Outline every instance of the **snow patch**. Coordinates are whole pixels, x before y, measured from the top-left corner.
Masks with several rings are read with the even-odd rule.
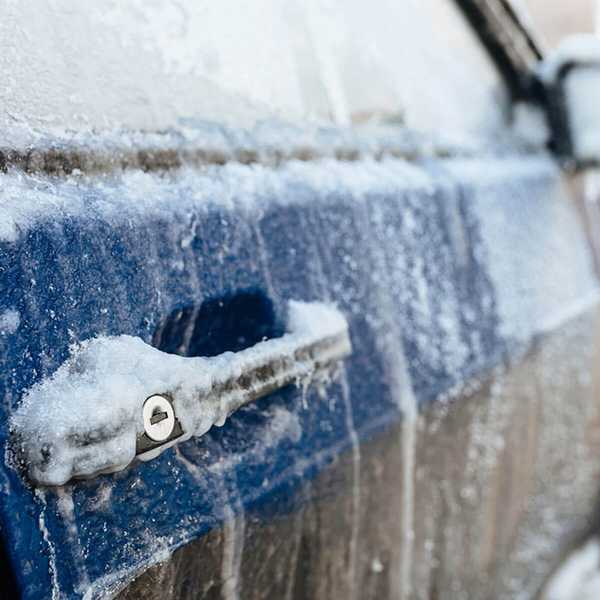
[[[16,310],[12,309],[8,309],[0,313],[0,335],[4,336],[9,335],[15,333],[20,325],[21,318],[20,317],[20,313]]]
[[[522,141],[535,147],[544,147],[550,137],[550,133],[545,112],[541,107],[530,103],[522,102],[518,102],[513,105],[512,122],[512,128],[516,136]]]
[[[597,600],[600,596],[600,540],[595,537],[571,554],[551,579],[541,597],[542,600]]]
[[[564,77],[563,90],[574,156],[577,160],[594,162],[600,157],[600,118],[598,114],[598,106],[600,102],[600,38],[593,35],[580,34],[569,37],[550,55],[543,61],[538,69],[538,75],[543,82],[552,89],[560,85],[560,79]]]
[[[600,299],[599,289],[588,248],[581,238],[581,224],[577,215],[565,200],[564,190],[556,181],[556,166],[543,158],[535,163],[531,160],[523,164],[513,160],[489,162],[486,169],[467,161],[448,161],[446,165],[449,171],[468,187],[481,228],[482,240],[478,251],[484,259],[494,286],[499,333],[509,343],[527,344],[534,336],[555,330],[562,324],[597,305]],[[523,236],[523,221],[527,222],[531,235]],[[505,185],[497,186],[499,180],[505,181]]]
[[[594,67],[578,67],[569,72],[565,81],[565,94],[573,146],[575,157],[579,160],[594,162],[600,158],[600,116],[598,110],[600,103],[600,59]]]
[[[576,34],[568,37],[552,52],[540,63],[537,71],[538,75],[542,81],[548,84],[555,83],[563,67],[569,63],[588,64],[586,65],[600,64],[600,37],[590,34]]]
[[[79,176],[60,180],[54,180],[14,173],[0,176],[0,191],[2,195],[0,210],[0,241],[15,242],[30,229],[50,221],[56,224],[70,218],[86,220],[100,219],[115,225],[125,222],[143,223],[153,219],[173,220],[179,218],[189,221],[190,213],[203,210],[215,203],[236,210],[258,209],[266,198],[278,198],[283,202],[290,196],[289,190],[311,186],[319,196],[329,190],[339,193],[349,190],[356,194],[396,191],[431,186],[431,182],[425,171],[403,161],[390,159],[381,163],[373,160],[364,160],[358,165],[327,159],[310,163],[291,161],[278,170],[257,165],[251,166],[232,164],[222,167],[214,167],[201,171],[185,167],[172,174],[163,175],[136,171],[128,172],[101,180]]]

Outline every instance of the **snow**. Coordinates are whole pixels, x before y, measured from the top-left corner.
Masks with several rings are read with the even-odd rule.
[[[540,600],[597,600],[600,596],[600,540],[593,538],[570,555],[550,580]]]
[[[572,66],[565,74],[564,87],[565,100],[573,147],[574,158],[580,161],[594,161],[600,157],[600,118],[598,114],[598,106],[600,102],[600,38],[587,34],[580,34],[569,37],[539,65],[538,74],[541,80],[549,87],[554,87],[562,76],[564,68]]]
[[[289,187],[311,185],[322,193],[324,189],[338,191],[348,189],[357,194],[389,190],[426,187],[431,185],[428,175],[422,170],[403,161],[389,160],[382,163],[371,160],[362,161],[359,167],[331,159],[307,163],[293,160],[278,170],[258,165],[250,166],[235,164],[200,171],[190,168],[182,168],[173,175],[165,175],[135,171],[127,172],[99,181],[85,177],[72,177],[61,181],[14,173],[0,176],[0,191],[2,198],[0,209],[0,240],[14,242],[40,222],[70,217],[85,219],[101,218],[109,222],[124,222],[128,220],[142,222],[161,217],[171,220],[179,217],[188,221],[190,212],[205,208],[216,201],[221,205],[242,210],[258,206],[259,200],[268,194],[282,199],[289,195],[282,192]]]
[[[12,334],[16,332],[19,327],[20,323],[20,313],[16,310],[12,309],[8,309],[0,313],[0,335],[4,336]]]
[[[549,162],[538,160],[535,169],[531,161],[521,164],[517,161],[494,161],[485,170],[471,161],[454,160],[448,162],[448,167],[460,181],[476,181],[474,206],[482,234],[482,247],[477,251],[483,253],[494,287],[494,297],[499,319],[499,331],[505,340],[525,345],[536,335],[556,330],[561,325],[597,305],[600,300],[599,289],[594,275],[589,250],[584,243],[573,241],[581,239],[579,217],[565,204],[562,186],[543,187],[543,193],[534,193],[522,183],[527,176],[531,186],[538,186],[544,179],[552,177],[552,172],[556,167]],[[527,222],[530,235],[523,236],[523,221]],[[493,185],[499,179],[507,183],[502,186]]]
[[[10,422],[18,437],[29,475],[36,482],[47,485],[61,485],[70,479],[123,469],[135,459],[137,435],[143,433],[142,406],[146,398],[157,393],[171,392],[175,410],[184,432],[177,442],[206,433],[215,424],[222,425],[229,414],[246,401],[251,392],[236,386],[217,395],[210,394],[212,388],[275,360],[292,362],[292,375],[299,381],[310,381],[319,374],[310,358],[297,358],[297,349],[328,338],[335,343],[318,357],[320,361],[335,360],[349,352],[348,325],[342,314],[332,306],[319,303],[303,303],[291,301],[288,307],[288,333],[281,338],[272,339],[237,353],[228,352],[213,358],[185,358],[164,353],[131,336],[101,337],[88,340],[73,348],[71,357],[51,376],[30,388]],[[171,444],[161,447],[147,457],[152,459]]]
[[[541,107],[530,103],[522,102],[516,102],[512,108],[512,128],[515,134],[518,138],[534,147],[544,147],[550,137],[550,133],[545,112]]]
[[[578,34],[567,37],[553,52],[549,53],[539,66],[537,72],[541,80],[547,84],[552,84],[556,82],[562,68],[569,63],[575,63],[585,65],[598,65],[600,62],[600,37],[590,34]]]
[[[359,0],[264,0],[256,2],[193,0],[118,1],[98,0],[88,6],[76,3],[33,1],[4,3],[0,29],[0,69],[4,75],[0,93],[0,140],[9,126],[18,122],[44,132],[58,125],[74,130],[98,131],[113,127],[134,130],[165,130],[190,117],[244,126],[277,115],[296,120],[336,118],[339,123],[360,116],[405,114],[411,126],[436,130],[452,128],[480,132],[489,125],[498,130],[503,124],[496,96],[501,82],[483,49],[454,6],[432,0],[399,4],[382,0],[367,4]],[[423,78],[423,72],[442,72],[448,76]],[[466,89],[472,110],[463,111]],[[436,35],[431,36],[431,24],[436,22]]]
[[[470,265],[468,252],[472,251],[481,272],[490,275],[494,285],[480,290],[487,307],[495,301],[503,336],[528,340],[542,329],[553,328],[587,308],[574,303],[579,298],[593,297],[594,281],[585,250],[571,206],[555,186],[559,171],[548,158],[444,160],[434,163],[445,179],[437,178],[432,169],[398,160],[363,160],[347,165],[330,160],[288,163],[276,169],[236,165],[196,172],[184,168],[175,175],[127,173],[94,181],[81,176],[57,180],[8,174],[0,179],[14,187],[14,195],[3,208],[11,219],[14,240],[36,225],[60,229],[60,223],[67,218],[104,220],[116,226],[128,221],[137,229],[161,215],[178,224],[178,230],[166,241],[176,246],[193,238],[193,223],[202,220],[214,201],[233,213],[239,211],[253,225],[265,206],[260,203],[310,203],[318,213],[329,239],[318,259],[336,261],[342,272],[312,264],[310,288],[323,299],[334,298],[373,326],[376,349],[385,360],[383,379],[390,384],[392,398],[405,415],[401,444],[404,492],[398,514],[403,533],[397,560],[389,569],[397,573],[410,573],[419,566],[419,546],[412,533],[419,527],[418,446],[422,435],[417,426],[418,405],[411,378],[430,365],[450,373],[463,383],[464,368],[487,358],[484,347],[464,338],[459,319],[470,318],[447,270]],[[97,403],[107,404],[106,416],[112,420],[111,406],[129,405],[121,390],[139,389],[140,399],[156,391],[147,380],[168,379],[167,364],[154,366],[158,355],[180,368],[179,357],[164,357],[134,338],[104,340],[85,352],[75,348],[74,355],[88,356],[93,364],[86,371]],[[254,444],[243,454],[224,453],[224,460],[208,464],[197,458],[195,469],[205,478],[207,470],[230,473],[235,464],[261,460],[263,430],[253,431]],[[72,369],[76,377],[64,377],[61,386],[46,386],[35,408],[27,409],[37,424],[43,422],[38,414],[73,394],[73,389],[87,383],[82,373]],[[495,430],[495,415],[472,434],[487,454],[481,459],[495,464],[506,434]],[[273,439],[302,434],[298,417],[291,412],[273,415]],[[357,300],[357,291],[347,284],[344,268],[365,274],[364,283],[370,294],[368,305]],[[140,570],[154,560],[152,541],[136,538],[140,553],[130,555]],[[82,412],[95,421],[94,399],[69,399],[72,413]],[[402,222],[393,223],[376,193],[398,204]],[[419,365],[413,369],[402,343],[404,339],[417,340]],[[277,248],[269,247],[261,265],[267,279]],[[219,418],[198,405],[193,417],[208,420],[200,429]],[[349,400],[347,430],[364,432],[365,420],[353,422]],[[164,544],[171,551],[188,533],[178,529]],[[208,361],[192,374],[199,386],[206,385]],[[428,249],[439,245],[456,263],[443,263],[441,256],[428,254]],[[349,572],[361,547],[353,548],[354,531],[361,529],[354,522],[349,553]],[[353,458],[355,488],[360,492],[360,451]],[[328,208],[343,198],[344,214],[336,221]],[[353,491],[353,516],[365,509],[357,492]],[[444,218],[437,223],[437,194],[443,194]],[[117,446],[114,463],[124,463],[130,458]],[[111,364],[114,352],[120,352],[128,363]],[[479,235],[471,235],[464,223],[471,218]],[[70,473],[53,471],[54,482],[64,480]],[[178,467],[186,450],[181,448],[173,462]],[[466,331],[474,336],[482,330],[476,323]],[[114,573],[115,581],[131,576],[131,572]],[[104,457],[110,449],[94,447],[93,451]],[[404,577],[407,594],[413,584],[410,576]],[[474,478],[463,498],[479,485]],[[482,461],[473,458],[473,467],[477,473]],[[155,286],[168,295],[168,289],[159,281]],[[237,507],[235,491],[227,502]],[[228,573],[235,573],[235,560],[231,559]],[[139,364],[132,365],[134,351],[140,358]],[[275,296],[280,293],[274,269]],[[327,257],[328,248],[335,248],[337,254]],[[100,356],[106,365],[94,368]],[[447,242],[438,235],[438,230],[451,239]],[[134,439],[139,430],[134,426],[130,437]],[[111,582],[94,580],[100,587]],[[48,431],[32,432],[43,437]],[[348,224],[360,224],[355,231]],[[67,452],[79,452],[66,445]]]
[[[575,68],[568,75],[565,82],[565,91],[568,109],[568,114],[575,156],[578,160],[589,161],[597,161],[600,157],[600,115],[598,111],[600,104],[600,60],[595,68]]]

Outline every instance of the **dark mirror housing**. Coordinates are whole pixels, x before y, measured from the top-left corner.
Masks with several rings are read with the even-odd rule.
[[[600,37],[584,34],[567,37],[558,48],[539,63],[536,74],[536,78],[542,99],[546,107],[548,120],[551,131],[551,147],[565,165],[579,169],[594,166],[600,166]]]

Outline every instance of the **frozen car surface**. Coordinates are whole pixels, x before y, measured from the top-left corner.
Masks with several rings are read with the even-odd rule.
[[[518,86],[488,54],[471,21],[450,1],[387,3],[338,2],[280,3],[273,0],[261,6],[202,2],[77,6],[10,3],[0,26],[0,63],[10,85],[0,90],[0,384],[3,400],[0,522],[4,595],[27,598],[367,598],[506,597],[535,594],[569,543],[588,527],[597,496],[598,398],[595,389],[597,285],[593,250],[584,231],[594,232],[577,180],[567,177],[545,147],[544,129],[534,109],[517,119]],[[321,307],[299,331],[343,333],[343,350],[323,373],[317,357],[249,403],[250,369],[262,383],[275,373],[254,359],[266,354],[292,368],[307,356],[289,352],[294,306]],[[146,461],[133,461],[144,424],[143,403],[151,394],[166,394],[185,434],[168,440]],[[223,387],[205,409],[198,399],[215,382],[234,381],[240,388]],[[23,52],[27,32],[40,42]],[[167,405],[149,418],[170,418]]]

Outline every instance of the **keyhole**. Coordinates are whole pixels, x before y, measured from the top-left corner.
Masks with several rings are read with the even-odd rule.
[[[161,411],[158,407],[156,408],[155,408],[152,415],[150,419],[150,424],[154,425],[168,418],[168,413],[163,411]]]
[[[143,421],[145,433],[151,440],[159,442],[167,440],[174,430],[175,424],[175,416],[173,408],[170,401],[165,397],[161,395],[153,395],[146,400],[143,406]]]

